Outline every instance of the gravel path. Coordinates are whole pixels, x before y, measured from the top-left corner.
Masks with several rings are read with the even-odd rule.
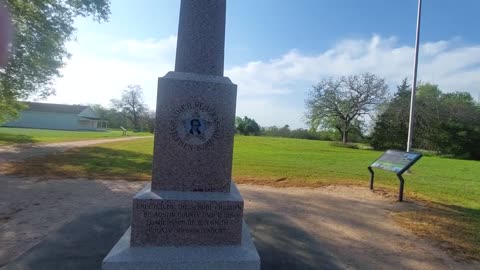
[[[397,208],[419,207],[410,203],[396,203],[391,199],[372,193],[367,188],[349,187],[327,187],[314,189],[296,188],[288,188],[280,189],[260,186],[240,185],[239,188],[245,199],[245,218],[250,227],[262,260],[262,269],[440,269],[480,269],[480,264],[476,262],[457,262],[433,244],[419,238],[395,224],[389,214]],[[116,208],[130,211],[132,195],[144,186],[145,182],[78,180],[40,180],[32,178],[19,178],[0,175],[0,185],[2,189],[0,196],[0,266],[4,265],[40,242],[47,236],[81,215],[94,212],[104,208]]]
[[[73,148],[80,147],[85,147],[98,144],[112,142],[124,141],[140,139],[145,138],[149,138],[149,136],[136,136],[132,137],[126,137],[110,139],[101,139],[87,140],[64,142],[53,143],[43,144],[21,144],[5,146],[0,146],[0,162],[17,161],[27,159],[32,157],[41,156],[54,153],[63,152]]]

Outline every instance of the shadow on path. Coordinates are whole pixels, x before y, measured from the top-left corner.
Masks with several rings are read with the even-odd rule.
[[[302,229],[285,222],[285,217],[280,215],[269,212],[249,212],[245,216],[246,221],[250,228],[257,249],[261,259],[261,270],[284,270],[299,269],[303,270],[326,269],[345,269],[337,259],[328,252],[322,244]]]
[[[328,269],[479,269],[478,264],[454,261],[445,253],[429,243],[398,227],[388,216],[398,204],[377,196],[365,189],[340,187],[310,190],[306,189],[278,189],[254,186],[240,186],[246,203],[245,218],[249,226],[262,262],[261,270],[275,270],[298,269],[303,270]],[[100,188],[111,181],[101,182],[89,181],[85,182],[71,180],[66,182],[55,181],[36,183],[49,191],[62,191],[66,187],[74,192],[67,196],[75,208],[84,208],[87,214],[76,214],[70,222],[49,233],[44,240],[7,265],[3,270],[18,269],[67,269],[72,270],[99,269],[104,258],[130,225],[132,188],[131,182]],[[63,214],[73,214],[72,207],[62,208],[66,201],[56,201],[47,206],[44,211],[61,210]],[[121,201],[109,200],[113,196],[121,197]],[[11,227],[12,234],[19,227]],[[31,190],[38,192],[41,187],[37,187]],[[141,183],[137,183],[134,189],[138,188]],[[102,205],[104,209],[98,209],[98,205]],[[34,226],[26,229],[35,230]],[[25,186],[21,186],[24,193]],[[60,220],[62,216],[54,218]]]
[[[67,270],[100,269],[102,260],[123,234],[130,225],[131,221],[130,209],[120,208],[115,209],[108,209],[85,215],[80,216],[76,219],[60,228],[59,230],[51,234],[43,241],[7,265],[1,270],[48,270],[55,269],[59,270],[63,269]]]
[[[52,269],[65,270],[101,269],[101,262],[130,225],[131,219],[130,209],[120,208],[103,210],[89,214],[80,216],[62,227],[54,233],[50,234],[47,238],[1,269],[6,270],[48,270]],[[322,269],[343,269],[327,251],[323,249],[319,243],[304,231],[283,222],[281,216],[275,214],[262,212],[254,212],[245,216],[255,239],[255,243],[262,260],[262,270],[302,269]]]

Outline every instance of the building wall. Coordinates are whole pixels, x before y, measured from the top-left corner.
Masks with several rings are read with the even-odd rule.
[[[73,130],[92,130],[91,125],[85,125],[80,124],[79,118],[77,114],[58,113],[46,112],[42,112],[22,111],[20,118],[10,122],[5,123],[3,126],[12,127],[36,128],[45,129]]]

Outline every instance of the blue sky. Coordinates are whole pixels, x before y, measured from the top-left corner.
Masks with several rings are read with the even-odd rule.
[[[253,117],[263,126],[288,124],[293,127],[303,127],[304,101],[310,86],[326,77],[372,72],[385,78],[393,91],[402,78],[411,76],[417,5],[417,0],[301,0],[297,1],[275,0],[227,0],[226,73],[238,86],[237,115]],[[119,97],[127,84],[139,84],[144,88],[145,102],[154,109],[157,78],[174,68],[174,59],[179,8],[180,0],[112,0],[110,22],[98,24],[88,19],[77,19],[77,41],[67,45],[72,57],[62,71],[64,76],[56,82],[57,95],[49,98],[49,102],[91,104],[98,103],[108,106],[110,99]],[[480,1],[424,0],[422,22],[422,47],[420,56],[419,79],[438,84],[443,91],[469,91],[477,99],[480,95],[480,36],[478,32]]]

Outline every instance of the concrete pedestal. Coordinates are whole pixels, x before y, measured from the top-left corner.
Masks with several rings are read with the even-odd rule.
[[[131,229],[128,230],[110,252],[104,260],[102,270],[189,270],[260,270],[260,258],[254,245],[250,234],[247,225],[243,222],[242,235],[242,241],[241,245],[226,246],[201,246],[193,247],[189,246],[177,247],[172,246],[166,247],[130,247],[130,241]]]

